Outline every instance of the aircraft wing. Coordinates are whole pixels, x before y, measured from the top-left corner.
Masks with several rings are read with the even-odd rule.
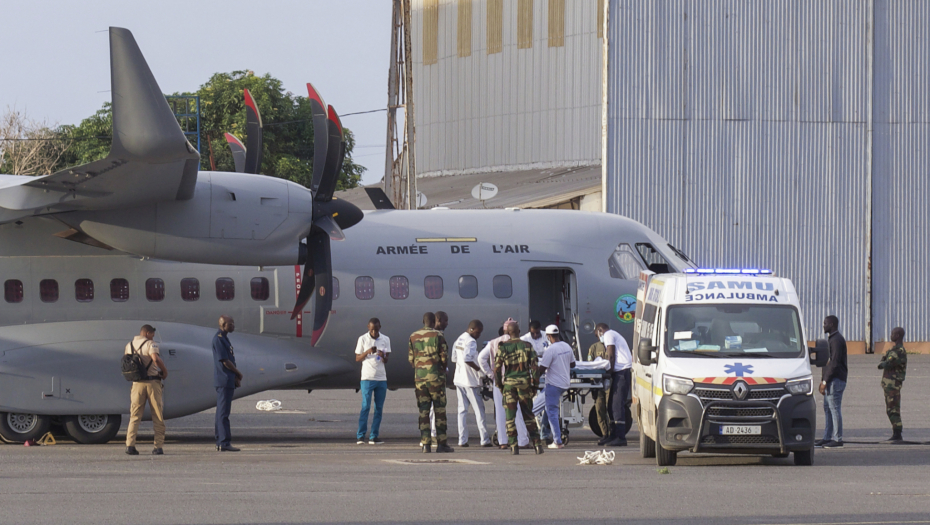
[[[200,156],[187,140],[146,62],[131,32],[122,28],[110,27],[111,83],[113,123],[113,142],[107,158],[40,177],[0,176],[0,224],[33,215],[41,215],[77,210],[100,210],[129,208],[136,204],[173,200],[187,200],[192,198],[197,177]]]

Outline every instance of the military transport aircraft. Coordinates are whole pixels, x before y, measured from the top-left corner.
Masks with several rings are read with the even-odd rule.
[[[114,145],[105,159],[42,177],[0,176],[0,278],[4,283],[4,300],[0,302],[0,436],[12,442],[38,438],[57,422],[79,443],[103,443],[114,437],[129,406],[129,385],[120,374],[119,361],[125,345],[144,323],[152,323],[171,377],[165,392],[165,417],[176,418],[213,407],[211,342],[221,313],[235,317],[238,327],[232,339],[244,380],[237,397],[272,389],[357,388],[359,375],[354,358],[355,343],[370,317],[379,317],[397,352],[406,354],[405,336],[420,327],[424,311],[445,310],[450,316],[452,337],[474,318],[483,320],[490,335],[506,317],[559,324],[580,350],[593,342],[594,323],[602,321],[631,336],[638,274],[645,267],[661,273],[694,266],[686,256],[642,224],[615,215],[555,210],[378,210],[366,213],[332,195],[344,152],[338,115],[311,89],[316,137],[312,188],[257,174],[198,171],[199,155],[185,139],[130,31],[110,28]],[[412,386],[412,374],[403,357],[388,363],[389,387]]]

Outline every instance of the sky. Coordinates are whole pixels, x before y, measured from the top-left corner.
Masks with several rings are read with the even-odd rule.
[[[163,92],[193,91],[219,71],[252,70],[258,75],[270,74],[282,81],[287,91],[306,97],[306,82],[312,82],[326,101],[341,114],[386,108],[392,2],[388,0],[282,0],[252,1],[105,0],[73,1],[30,0],[5,2],[0,12],[4,21],[0,36],[0,112],[14,107],[31,118],[53,124],[77,124],[110,100],[108,26],[124,27],[131,30]],[[386,134],[386,112],[344,117],[343,122],[356,136],[355,160],[367,168],[362,183],[373,184],[383,177]]]

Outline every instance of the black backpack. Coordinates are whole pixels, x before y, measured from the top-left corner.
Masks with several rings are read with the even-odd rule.
[[[129,354],[123,354],[121,361],[121,368],[122,374],[126,380],[132,382],[141,381],[149,379],[146,373],[146,369],[141,354],[137,352],[131,341],[130,345],[132,352]]]

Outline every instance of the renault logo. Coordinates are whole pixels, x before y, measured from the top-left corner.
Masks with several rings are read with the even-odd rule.
[[[745,382],[739,381],[734,384],[733,391],[736,399],[740,400],[744,400],[749,393],[749,389]]]

